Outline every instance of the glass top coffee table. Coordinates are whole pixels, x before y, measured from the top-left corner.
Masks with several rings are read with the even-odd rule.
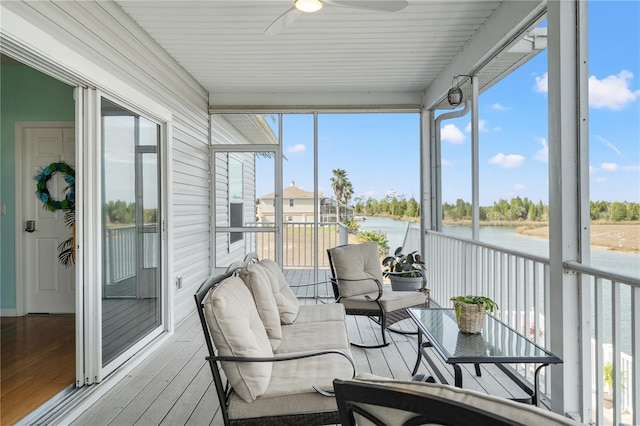
[[[448,384],[428,354],[426,348],[433,347],[438,355],[448,364],[452,365],[454,372],[455,386],[462,387],[462,372],[459,364],[466,363],[474,363],[477,377],[481,375],[479,364],[486,363],[498,365],[521,387],[530,395],[532,404],[537,405],[537,396],[539,381],[539,375],[541,368],[551,364],[563,363],[561,359],[530,340],[507,325],[491,315],[486,315],[483,329],[480,334],[471,334],[460,332],[458,328],[454,310],[447,309],[409,308],[408,313],[418,327],[418,358],[412,374],[416,374],[423,355],[442,383]],[[523,383],[510,371],[503,365],[510,363],[529,363],[540,364],[535,368],[534,383],[534,389],[525,388]]]

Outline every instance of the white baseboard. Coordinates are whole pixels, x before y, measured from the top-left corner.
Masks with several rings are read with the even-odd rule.
[[[0,309],[0,316],[5,317],[14,317],[18,316],[17,310],[15,309]]]

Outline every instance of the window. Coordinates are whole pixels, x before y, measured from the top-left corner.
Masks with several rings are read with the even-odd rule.
[[[243,227],[243,212],[244,206],[243,199],[244,195],[243,188],[243,165],[241,161],[233,158],[229,158],[229,204],[230,226],[233,227]],[[243,232],[231,232],[229,238],[230,245],[243,239]]]
[[[293,217],[292,216],[288,216],[287,219],[287,221],[291,222],[293,221]]]
[[[289,207],[294,207],[294,199],[289,199]]]

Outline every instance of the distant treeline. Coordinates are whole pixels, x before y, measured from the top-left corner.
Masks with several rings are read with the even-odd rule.
[[[371,216],[380,215],[385,216],[417,218],[420,216],[420,205],[413,197],[408,200],[404,198],[390,197],[378,201],[370,197],[366,200],[356,199],[356,203],[354,206],[354,214]]]
[[[105,206],[106,220],[107,224],[131,224],[135,223],[135,202],[128,203],[121,200],[109,201]],[[157,222],[157,209],[146,209],[144,212],[144,223],[148,224]]]
[[[549,206],[540,201],[536,203],[526,198],[515,197],[509,201],[501,199],[490,206],[478,208],[480,221],[549,221]],[[388,197],[381,200],[370,198],[365,200],[357,199],[354,208],[355,215],[366,215],[373,216],[378,215],[402,218],[418,218],[420,214],[420,205],[413,197],[408,200],[395,197]],[[590,220],[631,221],[640,221],[640,203],[596,201],[590,203]],[[472,216],[472,204],[459,198],[455,204],[444,203],[442,207],[443,213],[443,219],[460,220],[470,220]]]

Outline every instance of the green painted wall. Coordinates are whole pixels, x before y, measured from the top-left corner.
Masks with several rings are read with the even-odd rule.
[[[0,218],[0,309],[16,309],[15,240],[16,236],[15,217],[15,122],[36,121],[75,121],[75,103],[73,97],[73,87],[60,82],[37,71],[3,56],[0,67],[0,202],[6,206],[6,214]]]

